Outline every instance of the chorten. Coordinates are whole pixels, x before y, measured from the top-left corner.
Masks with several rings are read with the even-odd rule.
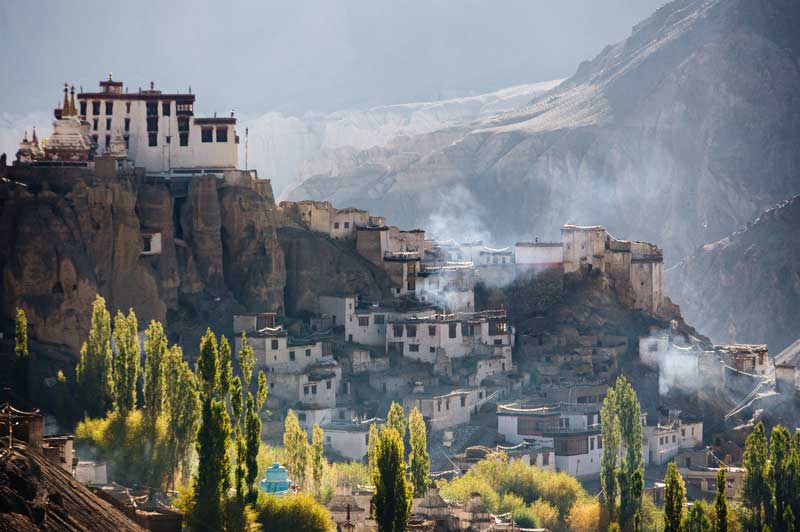
[[[68,84],[64,83],[64,98],[62,108],[55,112],[56,119],[53,123],[53,132],[47,143],[44,153],[46,159],[51,161],[84,162],[88,160],[91,143],[87,132],[77,114],[74,97],[74,86],[69,89]]]

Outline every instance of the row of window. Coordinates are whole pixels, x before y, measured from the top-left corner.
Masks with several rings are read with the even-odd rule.
[[[304,385],[303,391],[304,395],[317,395],[317,384],[312,384],[310,385]],[[330,380],[326,380],[326,389],[330,390],[332,388],[332,384]]]
[[[416,337],[417,333],[417,325],[406,325],[405,328],[407,337],[412,338]],[[448,336],[452,339],[457,338],[457,323],[448,324]],[[403,337],[403,325],[393,325],[393,331],[394,337]],[[437,328],[435,325],[428,325],[428,333],[430,337],[436,336]]]
[[[296,359],[295,355],[295,351],[289,351],[289,360],[291,361],[295,361]],[[310,348],[305,350],[305,354],[306,358],[311,356],[311,352]]]
[[[228,127],[218,127],[214,128],[210,127],[203,127],[201,130],[201,141],[204,143],[208,143],[213,142],[214,131],[216,128],[216,142],[228,142]]]
[[[95,132],[99,129],[99,118],[93,118],[92,123],[92,128]],[[112,119],[108,117],[105,121],[105,130],[111,131],[112,127]],[[130,118],[124,118],[124,131],[126,132],[130,131]]]
[[[662,436],[664,437],[659,437],[659,443],[660,445],[664,445],[670,443],[670,437],[668,436]],[[676,443],[676,436],[672,434],[671,440],[672,438],[672,443]]]
[[[101,104],[104,104],[104,114],[108,116],[113,115],[114,102],[113,100],[101,102],[102,101],[91,101],[92,107],[92,114],[96,116],[101,114]],[[193,111],[193,103],[176,103],[176,109],[178,114],[191,114]],[[158,116],[159,102],[146,102],[146,112],[147,116]],[[168,101],[161,102],[161,116],[171,116],[172,102]],[[86,116],[87,112],[87,101],[83,100],[79,102],[81,115]],[[131,102],[127,101],[124,104],[126,109],[126,113],[130,114]]]
[[[345,222],[343,223],[344,229],[349,229],[350,227],[350,222]],[[340,223],[338,222],[334,222],[334,229],[339,229],[340,227]]]

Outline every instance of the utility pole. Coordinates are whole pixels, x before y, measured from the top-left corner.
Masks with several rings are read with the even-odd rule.
[[[245,170],[249,170],[248,159],[248,152],[249,128],[246,127],[245,134]]]

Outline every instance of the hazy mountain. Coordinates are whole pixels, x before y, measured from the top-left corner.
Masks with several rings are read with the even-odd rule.
[[[800,149],[800,70],[798,64],[800,45],[800,4],[790,0],[680,0],[669,3],[632,29],[631,37],[602,51],[594,60],[583,63],[572,77],[525,108],[472,124],[402,140],[399,144],[351,155],[349,162],[307,180],[289,195],[293,198],[315,198],[367,208],[407,226],[433,226],[445,232],[465,220],[471,232],[482,231],[501,243],[535,234],[554,237],[562,223],[603,223],[620,236],[659,242],[665,249],[668,262],[677,260],[701,244],[721,238],[747,222],[764,209],[800,191]]]
[[[800,196],[796,196],[763,213],[743,229],[719,241],[702,246],[691,255],[669,270],[666,277],[668,294],[681,303],[681,309],[685,318],[718,343],[736,342],[757,343],[769,343],[770,353],[777,354],[800,336]]]
[[[300,184],[300,176],[337,169],[339,160],[364,149],[386,146],[399,137],[417,135],[455,126],[461,126],[525,105],[533,98],[558,85],[559,80],[516,86],[480,95],[434,101],[381,106],[364,109],[342,110],[327,114],[309,113],[302,116],[290,116],[273,112],[242,123],[237,127],[243,140],[245,131],[249,131],[247,143],[240,143],[240,163],[259,170],[260,176],[272,178],[276,195],[280,196],[286,187]]]

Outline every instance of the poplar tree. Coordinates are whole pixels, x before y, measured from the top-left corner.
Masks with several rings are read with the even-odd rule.
[[[688,514],[683,526],[683,532],[712,532],[712,524],[709,518],[705,513],[704,508],[701,504],[696,503],[692,507]]]
[[[168,345],[162,324],[155,321],[151,321],[146,331],[144,344],[145,356],[143,394],[145,409],[145,419],[152,438],[154,434],[157,421],[163,411],[165,398],[165,361]],[[169,385],[174,386],[173,382],[169,380]]]
[[[243,332],[241,336],[242,347],[239,353],[239,364],[241,369],[242,375],[243,388],[246,392],[250,387],[252,377],[252,373],[255,363],[255,357],[254,352],[247,340],[245,333]]]
[[[232,352],[231,347],[226,337],[223,334],[220,339],[218,352],[219,360],[218,368],[219,374],[219,396],[223,398],[228,395],[233,378],[232,371]]]
[[[261,436],[262,424],[259,415],[260,408],[257,409],[255,403],[252,393],[248,392],[247,394],[245,420],[245,460],[247,472],[246,473],[246,484],[248,488],[248,500],[253,503],[257,496],[255,482],[258,476],[258,467],[257,458],[261,441]]]
[[[174,472],[180,467],[185,476],[189,469],[188,460],[189,452],[196,439],[200,412],[200,400],[196,377],[187,362],[183,360],[181,349],[176,344],[166,353],[164,361],[164,379],[170,384],[165,387],[164,404],[164,412],[168,429],[167,434],[167,444],[170,468],[169,484],[174,487]]]
[[[403,441],[396,429],[386,426],[380,432],[376,452],[376,469],[371,473],[375,490],[373,497],[374,517],[378,526],[378,532],[404,532],[410,516],[412,501],[412,489],[406,478]]]
[[[116,316],[113,334],[115,349],[112,359],[112,368],[111,372],[113,385],[112,387],[114,406],[124,417],[136,407],[136,393],[141,355],[139,346],[138,331],[138,321],[132,308],[127,317],[119,310]]]
[[[726,472],[724,464],[720,464],[717,474],[716,481],[716,496],[715,503],[716,523],[715,532],[728,532],[728,506],[726,492],[727,487]]]
[[[387,416],[387,421],[386,425],[391,428],[394,428],[400,436],[401,440],[405,439],[407,427],[407,422],[404,411],[402,406],[395,402],[392,402],[390,409]]]
[[[665,478],[664,513],[664,532],[680,532],[683,513],[683,505],[685,502],[685,487],[684,482],[676,467],[674,462],[670,462],[668,466]]]
[[[322,480],[324,455],[324,433],[320,425],[314,424],[312,431],[311,458],[311,465],[313,485],[315,494],[319,492]]]
[[[794,530],[795,513],[800,497],[797,492],[800,487],[800,458],[791,435],[785,427],[778,425],[772,429],[770,441],[770,466],[769,470],[770,476],[769,481],[774,491],[774,511],[771,526],[772,530]]]
[[[425,423],[422,415],[419,410],[415,407],[411,412],[409,416],[410,447],[409,464],[411,482],[414,492],[414,497],[422,497],[425,493],[426,485],[427,487],[430,468],[430,458],[427,449],[427,436]]]
[[[370,476],[376,467],[377,449],[378,439],[379,437],[377,425],[374,423],[370,425],[368,440],[368,450],[367,454],[368,462],[368,468]]]
[[[300,427],[298,420],[293,410],[289,409],[285,421],[283,440],[286,457],[286,466],[289,473],[300,487],[304,486],[309,454],[307,435],[305,431]]]
[[[257,410],[260,412],[266,402],[268,395],[268,388],[266,376],[263,371],[259,371],[258,380],[257,403],[256,402]]]
[[[198,470],[195,482],[195,502],[192,522],[195,530],[224,530],[224,499],[229,487],[231,467],[230,457],[228,452],[231,429],[230,421],[225,404],[225,396],[221,394],[219,367],[220,356],[217,347],[216,338],[209,328],[201,341],[198,365],[198,374],[202,396],[201,422],[197,438]]]
[[[644,485],[644,466],[642,454],[642,440],[641,409],[636,392],[624,376],[619,376],[616,383],[616,399],[621,438],[621,442],[625,450],[625,454],[619,472],[620,510],[619,522],[624,529],[629,529],[635,513],[641,509],[641,502]]]
[[[76,369],[76,380],[78,387],[78,399],[82,409],[88,417],[97,418],[104,416],[111,403],[111,362],[112,356],[110,343],[111,337],[111,322],[109,313],[106,308],[105,300],[101,296],[97,295],[93,303],[90,329],[87,341],[83,343],[80,353],[80,359]]]
[[[617,414],[617,405],[616,392],[613,388],[609,388],[600,412],[601,426],[601,435],[603,442],[603,450],[601,458],[601,472],[602,502],[606,510],[609,522],[615,522],[618,516],[617,507],[618,483],[617,479],[618,467],[618,456],[620,441],[620,435],[619,418]]]
[[[242,384],[241,379],[237,376],[232,381],[230,388],[230,398],[232,421],[234,432],[234,443],[236,451],[235,484],[236,495],[239,500],[243,500],[245,494],[246,474],[245,464],[246,446],[242,427],[243,421],[242,415],[243,411],[243,405]]]
[[[769,524],[771,515],[773,493],[769,481],[769,466],[768,445],[763,424],[760,420],[755,426],[753,431],[747,436],[743,458],[743,465],[745,472],[743,480],[742,495],[743,503],[754,512],[756,529],[761,529],[764,524]]]
[[[27,324],[27,318],[23,309],[17,307],[15,315],[15,325],[14,342],[15,362],[16,382],[20,395],[27,398],[29,395],[28,385],[29,377],[29,358]]]

